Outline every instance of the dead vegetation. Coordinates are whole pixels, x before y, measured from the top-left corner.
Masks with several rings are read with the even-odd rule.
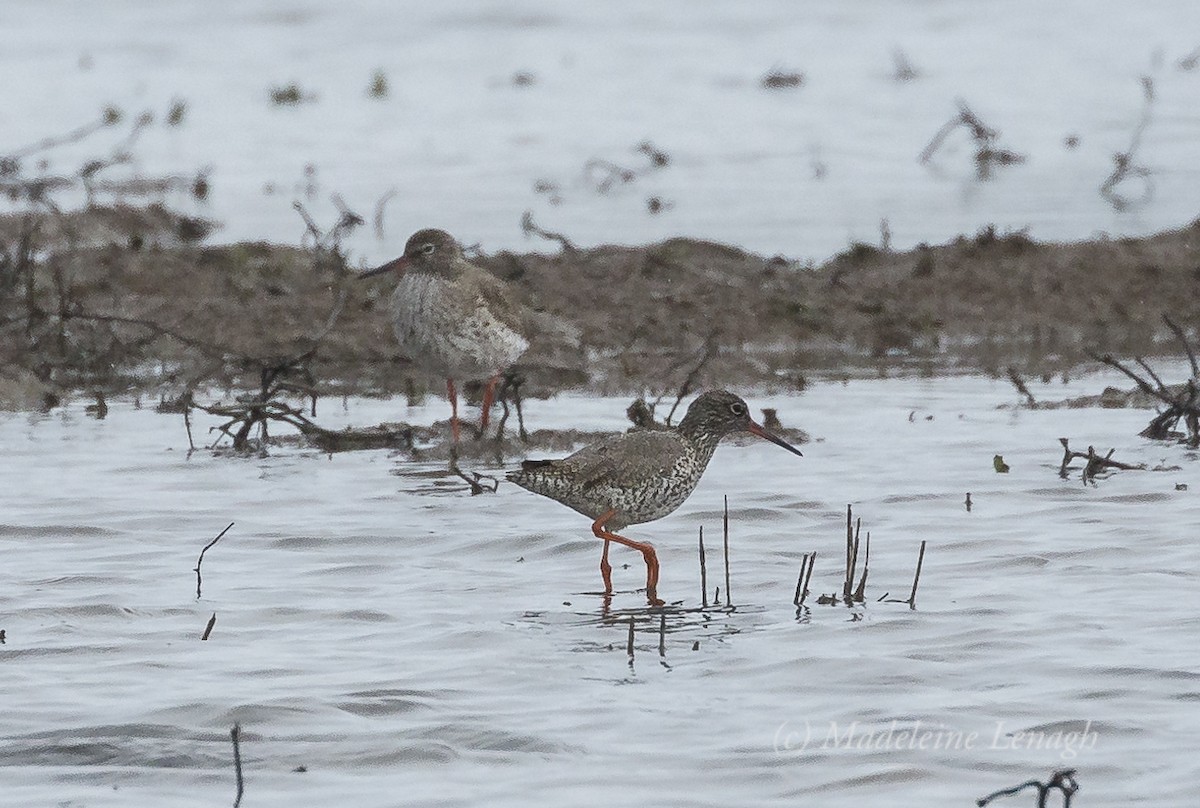
[[[1076,770],[1072,769],[1054,771],[1047,782],[1043,783],[1037,780],[1030,780],[1012,787],[999,790],[978,799],[975,804],[981,808],[999,797],[1012,796],[1028,789],[1033,789],[1037,795],[1036,805],[1040,808],[1045,808],[1050,794],[1055,791],[1060,792],[1062,808],[1070,808],[1071,802],[1074,795],[1080,788],[1075,778]]]
[[[970,133],[975,149],[973,157],[976,170],[976,175],[979,180],[986,180],[990,178],[997,167],[1019,164],[1025,161],[1025,156],[1007,148],[998,145],[999,131],[985,124],[962,99],[955,99],[959,112],[940,128],[923,150],[918,159],[921,164],[929,164],[934,156],[942,147],[951,133],[960,128],[965,129]]]
[[[1192,449],[1200,448],[1200,363],[1184,329],[1168,315],[1163,314],[1163,322],[1178,341],[1189,361],[1191,374],[1185,382],[1174,386],[1166,385],[1150,364],[1140,355],[1133,359],[1143,373],[1133,370],[1110,354],[1092,355],[1095,359],[1118,370],[1134,381],[1140,391],[1160,406],[1159,412],[1138,435],[1153,440],[1170,440],[1182,442]],[[1177,429],[1182,422],[1186,431],[1181,432]]]
[[[1068,438],[1059,438],[1064,450],[1064,456],[1059,471],[1059,476],[1063,479],[1067,479],[1070,473],[1072,460],[1081,459],[1086,461],[1081,473],[1082,482],[1086,485],[1090,483],[1094,485],[1097,479],[1101,479],[1108,476],[1115,470],[1145,470],[1145,464],[1128,464],[1111,459],[1116,449],[1110,449],[1105,455],[1101,456],[1097,453],[1094,447],[1089,445],[1086,453],[1071,450]]]
[[[859,244],[815,268],[712,243],[680,238],[642,247],[576,247],[566,236],[539,231],[564,247],[555,254],[495,253],[473,259],[512,286],[518,299],[562,326],[537,339],[517,369],[534,397],[577,386],[607,393],[634,391],[672,398],[690,376],[692,390],[720,384],[800,389],[808,373],[829,369],[1015,372],[1040,377],[1071,371],[1099,344],[1114,355],[1160,356],[1176,338],[1159,316],[1164,311],[1187,333],[1198,327],[1188,291],[1200,283],[1200,223],[1149,238],[1048,245],[988,229],[974,237],[900,253]],[[41,210],[0,220],[0,375],[8,386],[27,389],[26,406],[79,389],[113,396],[129,390],[158,390],[171,399],[198,387],[197,380],[258,390],[265,361],[244,365],[221,360],[226,355],[278,361],[299,356],[325,322],[339,296],[337,259],[306,229],[309,249],[252,242],[209,248],[179,240],[177,216],[158,205],[150,208],[94,208],[70,215]],[[416,377],[396,351],[386,311],[386,290],[349,286],[341,313],[307,361],[307,372],[324,392],[421,392],[436,381]]]
[[[1141,79],[1143,102],[1141,115],[1134,128],[1128,148],[1113,155],[1114,165],[1113,171],[1100,186],[1100,194],[1117,210],[1122,210],[1151,201],[1154,194],[1153,174],[1150,169],[1138,163],[1136,157],[1145,131],[1151,122],[1155,95],[1154,79],[1144,75]],[[1135,195],[1130,195],[1129,188],[1140,181],[1140,187]]]
[[[865,603],[870,557],[870,531],[863,535],[861,518],[854,518],[851,504],[846,507],[845,553],[841,591],[817,595],[817,605],[832,605],[843,604],[850,607]],[[817,554],[813,552],[803,554],[800,564],[793,602],[799,616],[805,613],[805,603],[810,593],[810,587]],[[910,609],[916,609],[916,597],[926,549],[926,541],[921,540],[916,567],[909,597],[905,599],[888,598],[888,591],[878,598],[875,602],[906,603]],[[861,558],[861,575],[858,569]]]
[[[517,299],[542,317],[531,348],[513,372],[512,384],[534,398],[577,387],[604,393],[638,392],[657,404],[714,385],[802,389],[809,372],[985,370],[1046,377],[1091,360],[1092,345],[1117,355],[1155,356],[1172,335],[1157,316],[1164,311],[1187,333],[1198,328],[1189,301],[1200,282],[1200,223],[1146,239],[1096,240],[1079,244],[1038,244],[1024,234],[984,229],[973,237],[902,252],[858,243],[817,267],[710,242],[678,238],[651,245],[581,248],[567,235],[542,229],[526,213],[523,229],[560,246],[554,254],[483,253],[472,259],[511,286]],[[320,432],[302,406],[316,394],[404,392],[415,400],[440,380],[422,379],[396,351],[388,317],[386,288],[342,285],[347,269],[339,237],[364,221],[334,195],[340,219],[326,231],[304,213],[299,246],[252,243],[203,246],[211,222],[173,212],[164,188],[195,202],[208,192],[204,170],[178,179],[119,174],[136,140],[157,124],[146,113],[135,118],[120,146],[69,172],[54,173],[34,159],[44,151],[124,124],[115,111],[64,135],[19,149],[0,160],[4,185],[25,210],[0,220],[0,395],[27,407],[51,406],[78,390],[101,401],[129,391],[152,391],[171,401],[201,403],[228,418],[224,434],[242,450],[274,419],[306,431],[324,445],[410,445],[408,427],[345,436]],[[648,140],[633,147],[634,165],[591,163],[591,182],[599,193],[672,165],[671,155]],[[996,157],[996,133],[964,106],[947,131],[964,125]],[[162,125],[182,120],[187,106],[176,100]],[[209,403],[200,392],[226,388],[226,398]],[[376,228],[381,228],[386,194],[375,207]]]

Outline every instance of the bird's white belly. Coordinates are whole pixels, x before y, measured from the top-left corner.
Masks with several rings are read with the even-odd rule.
[[[503,370],[515,362],[529,345],[524,338],[494,317],[485,305],[464,306],[462,301],[453,299],[454,288],[446,280],[413,273],[402,278],[392,296],[391,308],[395,333],[403,353],[421,368],[441,376],[466,380],[486,377]]]

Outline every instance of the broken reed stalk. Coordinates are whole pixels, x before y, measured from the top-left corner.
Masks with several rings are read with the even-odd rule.
[[[660,613],[659,640],[659,652],[660,658],[665,658],[665,633],[666,623],[665,610]]]
[[[197,566],[193,569],[197,577],[196,599],[201,599],[201,588],[202,582],[201,571],[201,567],[204,556],[208,549],[212,547],[224,536],[226,532],[234,526],[233,521],[202,549],[198,559]]]
[[[234,804],[234,808],[239,808],[243,796],[244,788],[244,784],[239,740],[240,732],[240,725],[235,723],[231,731],[236,780],[236,795]]]
[[[848,503],[846,515],[846,537],[845,560],[844,580],[848,580],[850,575],[849,567],[852,547],[852,506]]]
[[[809,555],[807,571],[805,572],[804,583],[800,597],[800,604],[803,605],[809,592],[811,580],[815,563],[816,553],[815,551]]]
[[[802,595],[804,591],[804,579],[809,557],[809,553],[805,553],[802,558],[799,569],[795,592],[793,602],[794,606],[799,607],[802,601]]]
[[[919,578],[921,573],[926,546],[926,541],[922,540],[920,547],[918,562],[915,573],[912,588],[908,602],[910,609],[915,609],[915,599],[919,582]]]
[[[629,624],[626,650],[628,655],[630,664],[632,664],[634,657],[634,634],[635,630],[634,617],[631,613],[629,620]]]
[[[864,564],[859,583],[852,596],[854,601],[861,602],[865,601],[865,588],[867,580],[869,567],[870,533],[869,530],[866,535],[864,553]]]
[[[730,574],[729,551],[729,524],[728,497],[724,496],[723,530],[724,552],[724,561],[726,605],[732,606],[730,594]]]
[[[702,607],[707,608],[709,604],[707,593],[706,562],[706,557],[703,538],[703,526],[701,525],[699,531],[699,557],[702,597]]]
[[[849,576],[844,584],[844,596],[848,603],[853,601],[854,578],[857,570],[857,562],[859,553],[861,529],[861,517],[856,519],[849,566]]]
[[[846,519],[846,546],[843,588],[843,598],[848,601],[851,594],[852,582],[854,571],[854,557],[856,552],[855,547],[856,540],[852,512],[852,506],[848,503]]]
[[[201,641],[207,641],[215,625],[216,619],[216,613],[214,612],[208,621],[205,629],[201,637]]]

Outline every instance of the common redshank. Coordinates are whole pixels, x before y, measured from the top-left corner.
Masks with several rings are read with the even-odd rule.
[[[526,489],[555,500],[593,519],[592,533],[605,542],[600,566],[607,596],[612,592],[611,567],[607,559],[610,540],[642,552],[647,568],[647,599],[651,605],[663,605],[656,592],[660,568],[654,548],[648,543],[631,540],[614,532],[627,526],[657,520],[676,510],[694,490],[722,437],[737,432],[748,432],[770,441],[800,456],[802,452],[750,419],[747,403],[729,391],[717,390],[704,393],[691,404],[678,427],[663,430],[637,429],[595,442],[562,459],[524,461],[520,469],[506,474],[508,480]]]
[[[454,443],[460,439],[455,380],[487,379],[482,406],[481,429],[486,429],[497,383],[501,374],[528,349],[522,311],[503,282],[465,259],[459,243],[449,233],[438,229],[422,229],[408,239],[402,256],[358,276],[362,279],[393,271],[399,279],[389,304],[394,330],[403,353],[420,369],[445,378],[452,411],[451,424]]]

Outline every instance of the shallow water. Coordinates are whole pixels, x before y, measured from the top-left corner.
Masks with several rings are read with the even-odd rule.
[[[853,805],[964,805],[989,792],[1061,768],[1079,768],[1082,805],[1190,805],[1200,773],[1195,705],[1200,695],[1193,540],[1200,476],[1194,453],[1135,437],[1149,415],[1137,410],[1002,411],[1016,396],[1007,382],[958,377],[818,383],[802,396],[750,398],[815,435],[801,460],[763,442],[723,445],[694,496],[675,515],[627,531],[656,543],[664,567],[660,593],[670,601],[660,655],[659,617],[644,610],[641,557],[614,547],[616,595],[607,614],[597,592],[599,547],[582,516],[512,486],[473,499],[437,468],[374,451],[334,455],[278,447],[265,459],[189,454],[181,419],[115,401],[105,421],[92,420],[76,404],[46,416],[0,414],[0,627],[5,709],[0,728],[0,805],[223,805],[235,790],[229,728],[240,721],[247,805],[621,805],[639,801],[704,806],[828,801]],[[866,606],[817,606],[815,595],[839,589],[847,502],[873,537]],[[1059,436],[1171,471],[1120,472],[1092,487],[1058,477]],[[566,397],[528,405],[530,425],[621,428],[625,400]],[[710,587],[723,579],[718,552],[722,495],[730,502],[733,609],[700,609],[696,532],[705,527]],[[398,402],[322,402],[325,426],[443,418],[445,401],[409,410]],[[791,603],[801,553],[818,552],[809,607],[798,613]],[[1116,379],[1097,375],[1066,385],[1033,385],[1040,399],[1095,392]],[[877,598],[907,598],[920,541],[929,542],[915,610]],[[231,521],[235,526],[205,556],[200,600],[194,570],[199,549]],[[901,734],[916,727],[942,733],[921,747]],[[632,662],[625,648],[630,615],[637,628]],[[1041,731],[1043,749],[1009,734]],[[1006,476],[991,467],[997,452],[1012,466]],[[198,638],[213,613],[217,621],[207,643]]]
[[[523,239],[519,223],[523,211],[581,244],[641,243],[676,235],[694,236],[819,261],[856,240],[877,244],[886,218],[895,247],[947,240],[992,224],[1054,241],[1151,232],[1188,223],[1200,209],[1200,72],[1180,66],[1200,43],[1200,5],[1182,0],[1134,4],[890,0],[700,4],[690,2],[577,4],[475,0],[447,5],[386,0],[142,2],[85,6],[64,0],[6,6],[0,68],[17,79],[0,84],[1,154],[92,120],[108,104],[157,116],[133,149],[135,164],[109,170],[105,176],[184,174],[211,167],[209,203],[173,199],[180,207],[222,220],[221,240],[263,239],[295,243],[304,231],[291,203],[304,198],[324,224],[336,218],[329,194],[336,191],[369,221],[349,243],[353,262],[373,263],[397,253],[410,233],[422,226],[442,226],[487,250],[554,246]],[[930,167],[917,164],[922,149],[955,111],[958,96],[1000,134],[997,145],[1027,155],[1026,164],[1000,169],[989,183],[977,182],[966,132],[955,133]],[[1153,173],[1153,198],[1117,212],[1098,192],[1118,152],[1128,149],[1143,108],[1141,76],[1153,78],[1156,96],[1136,161]],[[670,165],[601,195],[585,180],[585,164],[595,157],[640,171],[650,162],[634,148],[647,138],[671,157]],[[85,142],[45,152],[51,172],[69,172],[106,153],[127,135],[124,125]],[[776,67],[805,73],[802,88],[772,91],[760,87],[761,78]],[[272,106],[269,90],[293,82],[315,100],[292,107]],[[920,71],[914,82],[893,81],[896,48]],[[392,190],[382,240],[370,228],[375,203]],[[162,123],[173,97],[187,103],[185,123],[172,129]],[[391,90],[384,100],[366,94],[375,70],[383,70]],[[539,181],[555,185],[561,204],[534,189]],[[1146,189],[1136,180],[1119,190],[1134,200]],[[659,216],[647,212],[653,196],[669,205]],[[518,72],[531,73],[532,85],[514,85]]]

